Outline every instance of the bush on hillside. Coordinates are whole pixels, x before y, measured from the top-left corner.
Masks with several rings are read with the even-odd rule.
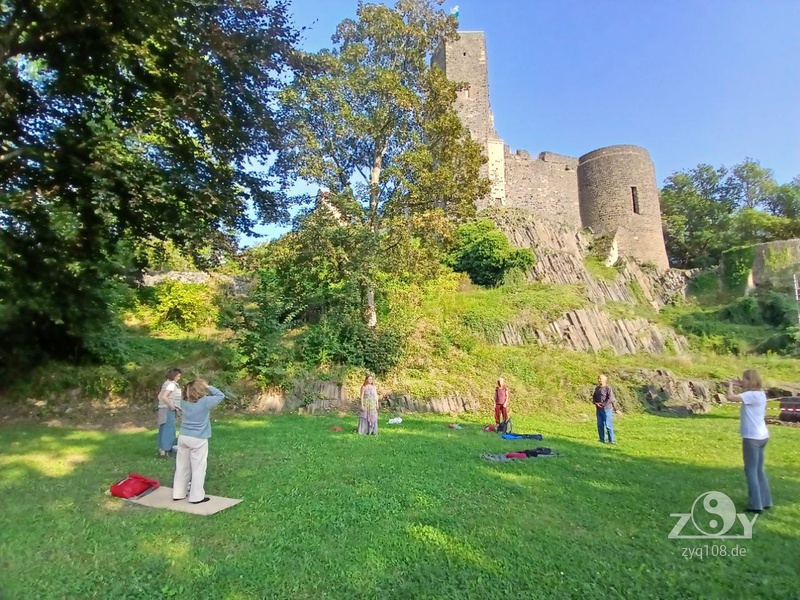
[[[480,219],[461,225],[456,231],[457,247],[447,258],[447,262],[455,271],[467,273],[474,284],[485,286],[495,286],[501,283],[506,273],[514,269],[527,270],[535,264],[535,257],[529,249],[514,249],[505,236],[490,219]]]
[[[165,280],[154,287],[152,301],[148,308],[152,314],[154,327],[161,330],[179,329],[183,331],[191,332],[204,327],[213,326],[216,322],[218,315],[218,308],[214,301],[214,292],[208,285],[200,284],[184,283],[172,280]]]
[[[785,328],[797,323],[797,303],[791,296],[771,290],[760,290],[753,294],[739,299],[722,308],[719,312],[720,318],[733,323],[748,325],[768,325],[779,328]]]
[[[385,326],[368,328],[359,314],[340,313],[336,316],[326,315],[316,324],[312,325],[297,340],[299,352],[303,360],[311,366],[339,364],[364,368],[373,373],[382,374],[398,364],[403,357],[405,349],[404,336],[394,328]]]
[[[688,294],[695,296],[700,296],[719,293],[720,287],[720,280],[719,275],[716,269],[708,269],[698,273],[691,278],[688,284]]]

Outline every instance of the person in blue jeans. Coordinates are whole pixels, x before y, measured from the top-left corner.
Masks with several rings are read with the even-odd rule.
[[[601,373],[598,378],[598,384],[593,393],[593,402],[596,408],[597,425],[600,443],[605,443],[606,432],[607,430],[609,443],[615,444],[615,439],[613,423],[613,414],[617,412],[613,389],[607,383],[607,376]]]
[[[728,380],[727,400],[741,403],[740,420],[740,430],[742,441],[744,467],[748,488],[748,505],[745,512],[760,513],[773,505],[769,484],[764,470],[765,448],[769,440],[769,433],[765,420],[765,414],[767,399],[760,376],[756,370],[746,370],[740,380]],[[738,394],[733,393],[733,385],[741,387],[742,391]]]
[[[181,376],[181,369],[173,368],[168,371],[158,395],[157,415],[159,458],[167,458],[176,443],[176,415],[181,409],[182,392],[179,383]]]

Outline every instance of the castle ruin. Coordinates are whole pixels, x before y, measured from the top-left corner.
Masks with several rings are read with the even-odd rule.
[[[544,151],[534,157],[524,150],[511,151],[495,131],[489,96],[488,71],[485,36],[483,32],[459,32],[460,39],[442,46],[433,57],[433,63],[441,67],[450,80],[469,84],[457,94],[456,110],[474,139],[482,144],[488,161],[483,174],[492,181],[489,197],[479,200],[478,207],[499,206],[524,209],[544,220],[591,228],[596,235],[615,234],[619,252],[644,263],[651,263],[663,271],[669,268],[662,228],[659,198],[654,166],[646,149],[637,146],[619,145],[598,149],[577,158]]]

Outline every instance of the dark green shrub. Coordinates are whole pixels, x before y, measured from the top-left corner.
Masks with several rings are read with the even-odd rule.
[[[746,353],[748,348],[741,336],[741,332],[735,326],[719,320],[714,313],[692,313],[681,316],[676,322],[675,326],[678,332],[692,337],[695,345],[701,350],[714,352],[718,354],[726,354],[741,355]]]
[[[321,365],[329,365],[342,362],[341,358],[344,354],[340,340],[340,326],[324,316],[318,323],[309,326],[307,330],[298,340],[299,354],[307,364],[314,366]]]
[[[337,364],[361,367],[377,374],[382,374],[398,364],[402,358],[405,350],[404,336],[398,331],[390,327],[382,326],[374,328],[367,327],[358,313],[341,313],[334,316],[325,316],[317,323],[309,326],[307,330],[297,341],[300,355],[308,365]]]
[[[749,325],[768,325],[780,328],[784,328],[797,323],[797,303],[791,296],[772,290],[759,290],[753,294],[739,299],[724,307],[718,313],[720,318],[733,323]]]
[[[403,337],[396,331],[383,327],[369,328],[362,321],[352,322],[341,331],[341,338],[342,362],[355,366],[361,366],[377,374],[382,374],[398,364],[402,358],[405,349]]]
[[[495,286],[502,282],[504,275],[513,269],[527,270],[536,262],[532,251],[525,249],[514,249],[505,236],[490,219],[480,219],[461,225],[456,231],[457,247],[447,258],[447,262],[455,271],[467,273],[474,284],[486,286]]]
[[[786,331],[775,334],[762,342],[756,347],[756,352],[761,354],[774,353],[784,354],[793,352],[796,347],[796,342],[793,335],[787,331]]]
[[[693,296],[704,296],[718,293],[720,289],[720,279],[716,270],[706,270],[696,274],[688,283],[688,293]]]
[[[797,308],[797,304],[794,298],[789,295],[770,290],[758,294],[758,300],[760,307],[762,319],[767,324],[777,327],[783,328],[798,323]]]
[[[739,299],[719,310],[719,318],[735,323],[749,325],[759,325],[763,324],[761,308],[757,299],[755,296],[748,296]]]

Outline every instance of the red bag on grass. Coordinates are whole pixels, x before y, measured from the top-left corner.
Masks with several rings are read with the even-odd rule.
[[[120,481],[111,486],[110,491],[111,495],[122,498],[132,498],[152,489],[157,489],[160,485],[158,480],[145,477],[139,474],[131,473],[127,478]]]

